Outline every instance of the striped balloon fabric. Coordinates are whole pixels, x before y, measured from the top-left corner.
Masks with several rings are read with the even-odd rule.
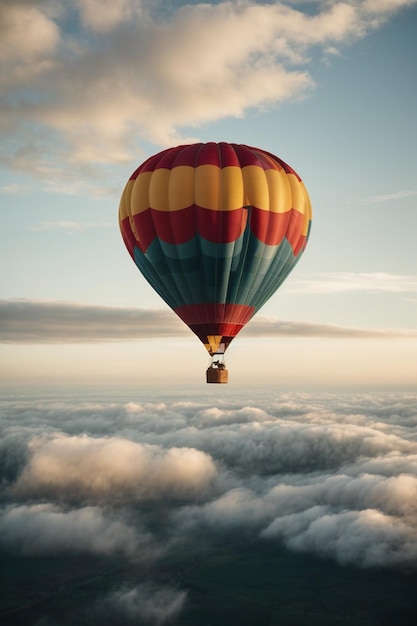
[[[302,255],[308,240],[311,222],[311,204],[306,188],[297,173],[279,158],[260,149],[232,143],[198,143],[167,149],[146,160],[131,176],[121,197],[119,213],[120,228],[125,244],[137,267],[156,291],[201,340],[210,354],[215,354],[221,345],[226,349],[234,337],[280,286]]]

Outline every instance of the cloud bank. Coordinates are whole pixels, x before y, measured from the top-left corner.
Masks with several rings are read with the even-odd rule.
[[[358,567],[417,567],[417,398],[415,394],[388,393],[347,395],[294,393],[277,395],[269,391],[255,395],[234,393],[213,405],[212,397],[168,398],[139,402],[116,400],[92,403],[47,399],[37,402],[11,399],[3,402],[1,479],[0,549],[20,555],[78,552],[107,555],[120,553],[129,558],[154,558],[189,538],[249,535],[255,541],[277,542],[290,550],[320,555]],[[164,537],[163,543],[157,540],[160,532]],[[136,591],[131,598],[135,606]]]
[[[251,550],[272,572],[282,566],[277,558],[290,565],[297,555],[334,564],[331,588],[369,571],[368,580],[384,571],[404,583],[417,572],[417,396],[415,392],[337,394],[327,393],[278,393],[270,388],[223,394],[194,393],[122,394],[110,391],[88,399],[43,394],[3,398],[0,426],[0,556],[30,577],[26,563],[37,564],[42,572],[53,563],[67,567],[57,580],[31,577],[31,604],[23,605],[21,592],[16,602],[19,611],[37,608],[45,624],[56,623],[56,608],[77,599],[69,619],[67,609],[59,623],[142,624],[197,623],[199,602],[219,602],[219,594],[235,607],[245,606],[240,587],[226,578],[227,584],[217,580],[224,562],[253,588],[253,574],[245,555]]]
[[[24,300],[0,300],[0,343],[67,343],[108,342],[184,336],[189,332],[180,319],[170,310],[120,308],[60,302],[47,302]],[[416,338],[417,333],[416,329],[371,329],[305,322],[282,321],[272,317],[257,315],[245,328],[243,332],[246,337],[282,337],[369,338],[382,339],[397,338]],[[331,276],[328,280],[305,286],[306,290],[315,293],[321,290],[344,289],[339,280]],[[370,290],[375,283],[368,274],[367,280],[357,279],[358,288],[364,290],[366,285]],[[354,275],[349,274],[346,279],[346,290],[353,290]],[[391,279],[390,284],[397,288],[399,283]]]
[[[377,1],[363,0],[329,3],[324,0],[308,4],[303,12],[291,2],[258,3],[250,0],[192,4],[129,0],[106,1],[82,0],[68,4],[53,0],[16,2],[4,0],[0,25],[0,60],[2,64],[0,121],[4,150],[1,157],[3,164],[17,171],[33,175],[63,191],[81,184],[76,175],[82,171],[92,176],[98,176],[97,164],[126,163],[143,148],[146,141],[163,146],[195,138],[195,130],[199,125],[228,117],[243,117],[249,110],[275,106],[281,102],[307,97],[314,87],[314,78],[309,71],[310,60],[317,51],[326,57],[335,56],[345,46],[375,30],[399,10],[415,4],[414,0]],[[221,99],[212,95],[222,93]]]

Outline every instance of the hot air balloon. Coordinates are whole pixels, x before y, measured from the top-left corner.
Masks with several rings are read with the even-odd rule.
[[[279,287],[297,263],[307,244],[311,222],[311,204],[306,188],[297,173],[281,159],[261,149],[238,144],[209,142],[184,145],[167,149],[146,160],[131,176],[122,194],[119,211],[119,222],[123,240],[136,266],[153,288],[203,343],[211,358],[206,374],[207,382],[225,383],[229,380],[223,355],[234,338]]]

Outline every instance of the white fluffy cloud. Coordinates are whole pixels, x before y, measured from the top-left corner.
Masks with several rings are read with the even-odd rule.
[[[33,2],[11,2],[6,0],[2,5],[2,11],[0,21],[0,61],[6,64],[10,62],[9,69],[14,68],[14,73],[2,76],[2,80],[12,83],[32,78],[26,70],[38,72],[45,72],[51,69],[52,56],[60,43],[61,33],[58,25],[49,13],[47,3]]]
[[[0,546],[4,549],[26,556],[42,555],[62,553],[89,553],[106,555],[121,553],[127,555],[135,555],[139,545],[137,533],[123,521],[111,515],[106,514],[97,507],[84,507],[79,509],[67,510],[61,509],[52,504],[9,505],[0,512]]]
[[[94,438],[86,436],[69,436],[61,434],[56,436],[34,438],[29,444],[30,459],[25,469],[16,482],[14,490],[19,497],[44,496],[62,499],[76,500],[82,498],[106,498],[122,501],[127,498],[133,500],[171,498],[196,498],[208,490],[216,475],[216,468],[211,458],[203,452],[191,448],[175,447],[164,449],[156,445],[142,444],[118,438]]]
[[[318,553],[324,556],[335,557],[342,565],[355,564],[361,566],[382,566],[404,564],[414,564],[417,556],[417,534],[414,528],[397,517],[387,515],[376,509],[368,509],[357,511],[342,511],[336,513],[324,507],[313,507],[300,513],[277,518],[261,534],[267,538],[279,538],[289,548],[297,551]]]
[[[181,3],[170,10],[151,2],[79,0],[70,8],[52,0],[15,2],[3,1],[0,28],[0,54],[4,67],[1,84],[4,98],[0,110],[0,122],[6,139],[13,132],[13,144],[8,143],[2,159],[9,166],[48,179],[53,171],[55,181],[64,180],[66,175],[60,163],[73,170],[92,161],[106,163],[128,162],[133,150],[141,149],[131,137],[164,145],[190,139],[190,128],[229,116],[243,116],[248,109],[274,105],[282,101],[305,97],[314,87],[314,79],[309,72],[310,53],[317,48],[336,54],[339,47],[365,35],[402,7],[412,4],[411,0],[376,2],[369,0],[330,3],[323,1],[309,7],[315,13],[303,13],[288,2],[260,3],[254,1],[189,4]],[[37,140],[39,128],[44,129],[42,145]],[[52,148],[51,138],[59,142]]]
[[[415,565],[417,556],[417,480],[415,476],[404,475],[388,478],[376,475],[363,475],[353,478],[348,475],[337,475],[330,476],[312,476],[303,480],[303,484],[291,484],[291,479],[283,479],[282,483],[262,494],[243,487],[232,489],[213,501],[202,506],[183,509],[178,515],[178,521],[187,529],[202,527],[238,531],[250,529],[264,539],[278,541],[291,550],[312,553],[333,558],[344,565],[353,564],[362,567],[405,565]]]

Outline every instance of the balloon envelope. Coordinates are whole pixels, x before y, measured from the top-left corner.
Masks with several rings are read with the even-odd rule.
[[[297,173],[279,158],[260,149],[237,144],[221,143],[199,143],[167,149],[148,159],[132,174],[121,197],[119,213],[120,228],[125,244],[137,267],[155,290],[200,339],[210,354],[215,354],[221,346],[226,349],[234,337],[280,286],[302,255],[308,240],[311,222],[311,203],[305,187]]]

